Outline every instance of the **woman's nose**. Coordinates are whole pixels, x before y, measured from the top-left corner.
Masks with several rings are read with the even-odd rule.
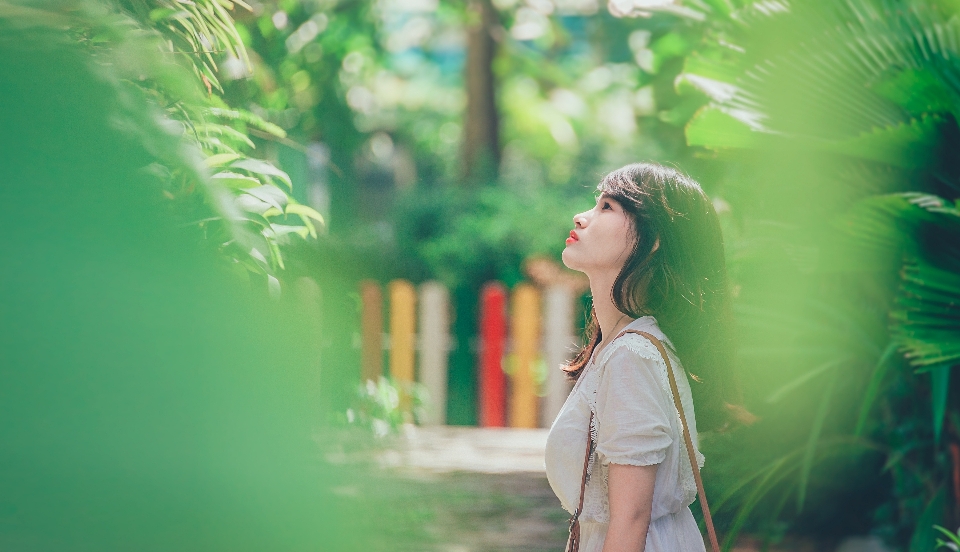
[[[582,228],[586,226],[587,220],[585,213],[579,213],[572,218],[576,228]]]

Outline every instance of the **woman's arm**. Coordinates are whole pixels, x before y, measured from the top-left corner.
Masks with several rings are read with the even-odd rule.
[[[610,520],[606,536],[603,552],[644,552],[647,532],[650,521],[655,481],[658,465],[638,466],[616,464],[610,463],[608,475],[608,489]]]

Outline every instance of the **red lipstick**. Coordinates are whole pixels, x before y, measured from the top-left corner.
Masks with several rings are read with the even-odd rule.
[[[571,230],[570,235],[571,236],[566,239],[565,244],[569,245],[577,241],[579,241],[579,239],[575,231]]]

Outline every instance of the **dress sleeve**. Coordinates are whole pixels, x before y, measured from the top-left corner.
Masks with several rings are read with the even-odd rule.
[[[622,346],[612,352],[601,373],[596,398],[597,436],[597,451],[603,464],[609,463],[642,466],[663,463],[668,448],[673,441],[670,420],[676,414],[673,405],[668,402],[660,382],[660,367],[658,361],[644,356],[626,346]]]

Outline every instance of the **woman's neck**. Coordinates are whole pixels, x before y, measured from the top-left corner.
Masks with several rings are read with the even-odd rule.
[[[612,299],[612,289],[616,276],[591,275],[590,280],[591,291],[593,299],[593,305],[602,336],[601,348],[610,342],[620,330],[635,319],[622,312],[617,308]]]

